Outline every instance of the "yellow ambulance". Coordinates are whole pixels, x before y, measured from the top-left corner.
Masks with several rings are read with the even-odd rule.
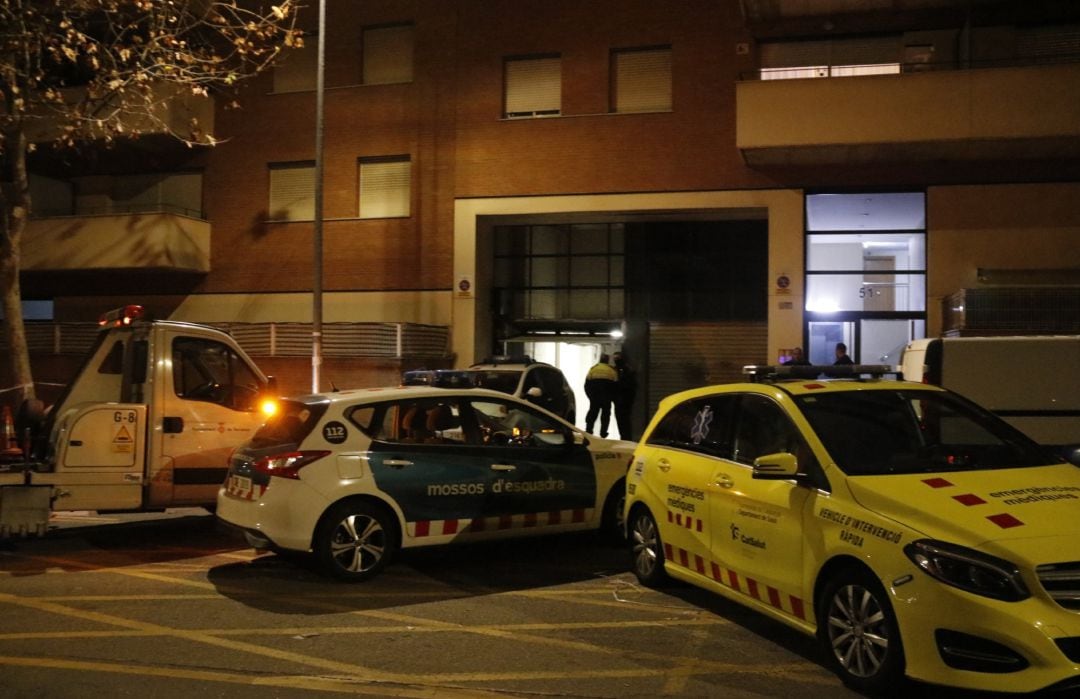
[[[627,479],[626,520],[636,576],[647,585],[660,585],[669,575],[720,594],[818,638],[826,656],[845,683],[864,692],[895,689],[905,676],[927,682],[989,691],[1080,690],[1080,469],[959,395],[938,387],[882,378],[883,367],[747,367],[759,380],[690,390],[664,398],[636,450]]]

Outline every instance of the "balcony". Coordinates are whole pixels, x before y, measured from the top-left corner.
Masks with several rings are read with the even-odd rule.
[[[183,145],[172,134],[185,138],[190,137],[193,122],[205,133],[213,133],[215,106],[213,98],[194,95],[189,91],[173,84],[159,83],[154,86],[148,105],[137,109],[134,105],[123,110],[123,123],[125,135],[137,135],[138,138],[118,139],[135,148],[156,152],[164,148],[175,149]],[[29,142],[44,143],[56,139],[61,133],[55,121],[44,110],[38,113],[39,120],[30,120],[26,135]],[[84,88],[66,88],[61,91],[68,105],[80,102],[85,93]]]
[[[1080,63],[1063,64],[931,71],[884,75],[810,79],[742,81],[736,84],[736,144],[750,166],[947,161],[974,162],[993,160],[1080,157]]]
[[[33,219],[29,221],[22,241],[22,270],[29,272],[88,271],[166,271],[197,274],[210,272],[211,225],[208,221],[173,211],[159,210],[146,212],[67,216]]]

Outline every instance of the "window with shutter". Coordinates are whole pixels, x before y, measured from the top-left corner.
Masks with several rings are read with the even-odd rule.
[[[402,83],[413,82],[413,61],[414,27],[410,24],[365,28],[362,35],[363,49],[362,83],[366,85]]]
[[[361,158],[359,166],[360,193],[359,198],[359,217],[366,219],[375,218],[406,217],[410,215],[411,186],[411,164],[409,156],[391,156],[393,157]]]
[[[900,73],[901,40],[899,36],[887,36],[813,41],[779,42],[768,42],[760,44],[761,79],[786,79],[851,76]]]
[[[617,113],[670,111],[672,107],[671,60],[671,47],[661,47],[657,48],[614,51],[612,55],[613,93],[612,111]]]
[[[506,59],[505,64],[505,95],[504,116],[508,118],[521,118],[559,115],[561,111],[561,58],[557,56]]]
[[[273,92],[278,93],[315,90],[317,77],[317,47],[318,37],[313,34],[304,36],[304,46],[299,48],[293,48],[282,54],[280,62],[273,67]]]
[[[269,220],[314,220],[314,164],[307,162],[302,163],[270,164]]]

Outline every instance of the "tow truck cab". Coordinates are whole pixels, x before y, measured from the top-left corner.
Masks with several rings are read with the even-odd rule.
[[[15,502],[28,498],[39,502],[42,489],[48,490],[52,510],[150,510],[176,506],[213,506],[232,449],[249,438],[264,419],[259,402],[273,385],[229,335],[215,328],[184,322],[143,320],[140,306],[129,306],[101,317],[102,330],[79,372],[36,430],[31,428],[29,461],[0,473],[0,534],[20,528]],[[30,488],[36,495],[17,494],[18,489]]]

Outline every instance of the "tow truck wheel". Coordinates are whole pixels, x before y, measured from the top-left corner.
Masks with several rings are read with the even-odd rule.
[[[646,586],[656,587],[661,585],[668,579],[664,568],[664,557],[663,546],[657,525],[651,514],[644,507],[631,512],[631,528],[630,535],[633,569],[639,581]]]
[[[904,654],[898,626],[886,592],[870,572],[850,567],[834,576],[824,587],[819,604],[819,618],[818,639],[836,672],[847,685],[864,692],[877,693],[896,691],[903,681],[904,669]]]
[[[369,579],[380,573],[399,546],[396,522],[386,509],[370,503],[359,501],[346,501],[336,505],[327,512],[316,532],[315,550],[318,561],[326,573],[343,580],[357,582]]]

